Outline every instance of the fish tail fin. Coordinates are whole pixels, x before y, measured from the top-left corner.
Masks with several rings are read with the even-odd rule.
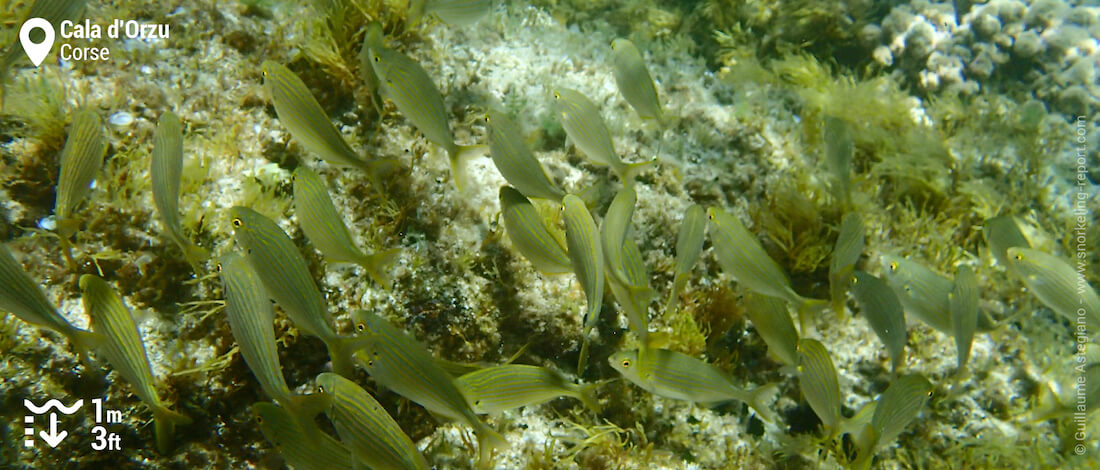
[[[355,356],[356,352],[364,348],[369,341],[368,336],[339,336],[327,343],[328,350],[334,373],[350,379],[353,377],[354,367],[358,360]]]
[[[850,317],[846,315],[846,305],[848,284],[845,280],[850,279],[853,271],[853,267],[846,267],[835,273],[830,274],[830,296],[831,308],[837,317],[846,323]]]
[[[176,425],[186,425],[192,422],[191,418],[174,411],[165,406],[156,406],[154,409],[154,416],[156,440],[158,451],[162,454],[168,454],[171,450],[174,443],[174,433]]]
[[[390,268],[400,254],[401,249],[388,249],[367,255],[363,255],[358,262],[367,272],[370,277],[384,288],[388,290],[392,287],[393,281],[393,277]]]
[[[456,146],[454,150],[449,152],[449,156],[452,176],[456,186],[460,190],[464,189],[465,179],[465,166],[469,160],[485,155],[488,149],[486,145],[479,145],[461,146]]]
[[[688,275],[684,274],[677,274],[674,278],[672,287],[670,291],[668,300],[666,302],[664,309],[664,316],[667,317],[672,314],[675,313],[678,308],[679,294],[688,281]]]
[[[317,415],[325,411],[332,404],[332,397],[328,394],[313,393],[302,395],[291,395],[290,399],[289,406],[301,421],[311,421]]]
[[[601,384],[599,382],[595,382],[578,387],[577,399],[581,401],[584,406],[596,413],[600,412],[602,408],[596,395],[597,386]]]
[[[333,345],[328,348],[331,362],[333,368],[333,372],[344,377],[351,378],[354,372],[354,350],[341,341],[338,345]]]
[[[326,411],[331,405],[332,399],[331,395],[314,393],[306,395],[291,395],[286,407],[292,416],[304,430],[312,430],[316,425],[314,419],[317,415]],[[307,436],[311,439],[316,437],[314,433],[306,432]]]
[[[381,193],[384,186],[383,181],[400,166],[400,162],[395,158],[378,158],[362,162],[362,168],[367,174],[373,189]]]
[[[74,328],[72,332],[67,336],[72,343],[75,351],[85,362],[86,365],[91,365],[91,361],[88,353],[97,349],[107,341],[101,334],[91,331]]]
[[[647,161],[626,164],[622,176],[624,186],[632,186],[634,181],[638,175],[647,170],[651,167],[656,165],[657,161],[657,156]]]
[[[817,299],[801,298],[796,309],[799,320],[800,331],[799,332],[801,336],[806,336],[809,325],[812,319],[818,315],[828,304],[825,300]]]
[[[583,338],[578,360],[577,371],[577,375],[580,376],[582,375],[586,367],[588,358],[589,350],[589,341],[586,334],[584,338]]]
[[[482,421],[476,419],[477,427],[475,430],[477,436],[479,448],[479,455],[478,468],[486,469],[491,468],[493,450],[503,451],[509,448],[509,444],[502,435],[498,433]]]
[[[181,246],[186,261],[191,265],[196,276],[199,276],[205,263],[209,259],[210,255],[208,250],[190,242],[185,242]]]
[[[770,383],[754,389],[748,392],[748,396],[749,400],[747,404],[764,420],[768,422],[775,422],[775,415],[769,406],[779,388],[777,383]]]

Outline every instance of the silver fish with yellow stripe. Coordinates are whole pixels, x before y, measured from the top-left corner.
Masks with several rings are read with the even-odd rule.
[[[506,112],[490,108],[485,119],[489,125],[488,142],[490,155],[495,165],[507,182],[526,197],[539,198],[560,201],[565,194],[547,175],[542,166],[524,142],[522,133],[519,127]]]
[[[496,414],[506,410],[527,406],[533,406],[563,396],[576,398],[592,411],[599,412],[600,406],[594,394],[595,383],[583,386],[569,382],[557,372],[544,367],[516,364],[506,364],[482,369],[465,374],[455,379],[455,384],[464,395],[477,414]]]
[[[848,213],[842,220],[829,268],[830,294],[834,313],[841,318],[846,318],[844,314],[848,287],[857,262],[860,258],[864,249],[865,241],[864,229],[861,217],[854,213]]]
[[[156,390],[155,381],[142,339],[133,318],[114,289],[102,279],[93,275],[82,275],[79,281],[85,313],[89,316],[93,330],[105,338],[98,350],[122,377],[133,386],[136,394],[153,412],[155,423],[157,449],[164,455],[172,448],[175,426],[189,424],[191,419],[168,408],[161,400]]]
[[[901,433],[919,414],[932,395],[933,385],[923,376],[914,374],[900,377],[892,382],[885,392],[878,398],[870,424],[866,426],[864,432],[858,434],[855,440],[860,448],[859,456],[853,464],[853,468],[869,468],[876,450],[883,446],[894,442]]]
[[[960,370],[965,367],[970,357],[972,343],[978,320],[980,296],[977,278],[973,270],[969,266],[963,265],[958,268],[953,289],[949,296],[950,313],[957,352],[957,366]]]
[[[448,120],[448,115],[442,96],[432,79],[419,63],[403,54],[383,47],[369,50],[372,67],[380,82],[381,94],[392,101],[404,117],[430,141],[441,147],[447,152],[451,167],[452,177],[457,187],[462,189],[464,177],[463,168],[465,161],[481,154],[485,151],[485,147],[480,145],[462,146],[455,142]]]
[[[766,401],[770,399],[776,388],[773,384],[746,391],[734,384],[731,377],[720,369],[699,359],[677,352],[665,349],[650,348],[645,354],[639,357],[638,351],[620,351],[610,356],[609,361],[610,365],[631,382],[650,393],[668,398],[699,403],[705,406],[711,406],[734,400],[745,403],[755,410],[760,417],[770,422],[774,420],[774,413],[768,407]]]
[[[102,122],[98,114],[89,109],[81,109],[74,114],[68,137],[60,157],[60,168],[54,210],[59,234],[64,238],[68,238],[78,230],[80,224],[74,214],[79,204],[84,201],[90,189],[91,184],[102,165],[104,155],[106,151],[106,142]]]
[[[289,466],[297,470],[353,470],[353,458],[350,451],[341,443],[322,431],[313,421],[303,424],[295,419],[293,415],[285,409],[272,403],[259,402],[252,405],[251,410],[253,417],[265,438],[278,449]]]
[[[374,470],[427,470],[429,465],[408,436],[380,404],[367,392],[354,382],[333,373],[321,373],[316,380],[318,394],[331,396],[331,405],[326,409],[326,413],[333,424],[341,440],[358,460]]]
[[[245,258],[259,276],[268,293],[280,306],[299,329],[307,334],[320,338],[326,345],[335,371],[346,376],[352,373],[352,355],[357,348],[356,339],[339,335],[335,332],[321,294],[300,252],[286,233],[272,220],[248,208],[237,206],[230,209],[236,242],[245,250]]]
[[[799,383],[804,398],[811,407],[827,429],[830,435],[836,432],[843,418],[840,412],[841,398],[836,369],[824,345],[819,341],[809,338],[804,338],[799,342],[798,351],[799,359],[798,363]]]
[[[461,422],[472,428],[477,435],[479,444],[479,466],[486,467],[491,464],[491,451],[507,449],[509,445],[503,437],[478,418],[462,393],[456,386],[452,377],[439,367],[434,357],[426,347],[407,333],[375,314],[360,310],[352,312],[356,330],[368,339],[363,352],[366,357],[363,363],[370,376],[379,384],[419,404],[429,411]]]
[[[607,127],[596,105],[580,92],[566,88],[558,88],[553,92],[554,102],[553,109],[573,145],[592,162],[598,165],[608,166],[627,186],[632,185],[636,176],[654,164],[656,160],[628,164],[623,162],[615,150]]]
[[[306,149],[332,165],[365,169],[377,189],[384,175],[395,163],[389,159],[364,160],[352,149],[304,83],[296,74],[281,64],[266,59],[262,64],[265,88],[268,92],[280,122],[285,126],[293,138]]]
[[[904,350],[907,339],[907,331],[903,307],[896,294],[885,281],[863,271],[855,271],[850,280],[851,285],[850,289],[853,296],[860,305],[861,312],[877,335],[885,345],[892,359],[892,370],[896,371],[904,362]]]
[[[510,186],[502,186],[499,192],[499,199],[506,233],[514,248],[527,259],[540,271],[547,274],[562,274],[572,272],[571,262],[561,240],[549,231],[538,211],[524,195]]]
[[[422,16],[434,15],[446,24],[457,27],[464,27],[473,25],[490,12],[493,4],[492,0],[411,0],[408,15],[410,25],[416,25]]]
[[[1100,333],[1100,297],[1092,287],[1078,275],[1078,271],[1068,262],[1056,256],[1030,248],[1014,247],[1007,250],[1008,261],[1032,294],[1053,311],[1076,325],[1083,318],[1087,326],[1088,335],[1094,337]]]
[[[769,256],[755,236],[742,224],[740,220],[717,207],[712,207],[707,211],[711,226],[710,233],[716,258],[723,271],[743,286],[760,294],[785,299],[797,310],[803,333],[807,329],[810,318],[826,305],[823,300],[805,298],[794,291],[786,275],[776,262]]]
[[[676,311],[679,295],[688,282],[690,275],[702,252],[707,221],[705,208],[697,204],[693,204],[685,211],[677,237],[676,248],[676,256],[673,283],[665,309],[665,315],[667,316]]]
[[[589,334],[596,325],[602,305],[604,289],[604,255],[601,245],[600,234],[592,217],[584,203],[577,196],[569,194],[564,197],[562,210],[565,226],[567,251],[574,273],[586,296],[587,308],[583,318],[582,345],[578,362],[578,375],[582,373],[586,365],[589,345]]]
[[[794,325],[787,307],[787,302],[782,299],[763,295],[749,291],[745,297],[745,314],[749,319],[768,347],[768,353],[782,363],[791,366],[797,366],[798,362],[797,347],[799,340],[799,334]]]
[[[650,286],[649,273],[636,243],[630,236],[632,232],[631,219],[636,201],[636,195],[632,187],[628,186],[618,192],[609,207],[605,215],[601,229],[601,241],[604,258],[607,284],[627,318],[631,329],[638,337],[642,345],[648,344],[648,306],[655,293]]]
[[[256,378],[264,392],[298,419],[303,426],[328,405],[327,400],[317,395],[300,395],[292,394],[284,378],[277,350],[274,329],[274,314],[269,297],[258,275],[249,263],[238,253],[230,252],[221,256],[216,268],[222,281],[225,298],[225,310],[230,329],[246,364]]]
[[[642,119],[653,119],[663,126],[665,118],[658,97],[657,91],[649,71],[641,54],[635,45],[627,39],[617,38],[611,42],[613,74],[620,92]]]
[[[392,284],[391,266],[401,252],[399,249],[389,249],[369,254],[362,252],[355,244],[348,229],[333,203],[326,187],[318,174],[308,168],[299,166],[294,172],[293,195],[296,215],[300,226],[312,244],[330,260],[336,262],[349,262],[359,264],[375,282],[388,290]]]
[[[0,311],[10,312],[23,321],[36,326],[48,328],[62,334],[70,341],[77,352],[82,356],[103,342],[101,335],[72,326],[57,310],[40,286],[34,282],[4,244],[0,242]]]
[[[197,273],[209,256],[209,252],[195,244],[185,236],[182,230],[179,216],[178,203],[183,156],[183,143],[182,126],[178,117],[170,111],[162,114],[153,138],[153,145],[150,174],[154,202],[162,224],[168,236],[180,248],[188,262]]]

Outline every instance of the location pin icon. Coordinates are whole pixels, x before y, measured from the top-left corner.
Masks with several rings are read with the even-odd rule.
[[[55,32],[50,22],[43,18],[35,17],[37,18],[31,18],[24,22],[20,30],[20,41],[28,57],[37,68],[52,49],[53,42],[55,38]],[[39,43],[32,42],[30,38],[30,32],[37,28],[43,30],[44,34],[44,40]]]

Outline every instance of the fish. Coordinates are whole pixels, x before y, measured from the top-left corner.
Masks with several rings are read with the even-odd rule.
[[[464,176],[463,167],[466,161],[485,152],[486,147],[482,145],[462,146],[455,142],[449,123],[446,109],[442,96],[432,79],[419,63],[404,54],[382,47],[377,49],[371,48],[369,52],[373,69],[379,79],[381,95],[391,100],[404,117],[431,142],[443,148],[448,155],[453,179],[460,191],[464,185]]]
[[[711,207],[707,212],[711,227],[709,231],[717,260],[723,271],[743,286],[762,295],[781,298],[791,303],[798,313],[802,332],[807,331],[809,319],[825,306],[825,300],[804,298],[795,292],[785,274],[776,262],[769,256],[760,243],[737,218],[716,207]]]
[[[665,120],[654,82],[641,54],[635,45],[627,39],[617,38],[611,42],[613,75],[620,92],[626,100],[642,119],[657,121],[663,127]]]
[[[1062,258],[1032,248],[1014,247],[1007,250],[1009,263],[1033,295],[1050,309],[1068,320],[1080,330],[1083,326],[1090,332],[1089,336],[1096,336],[1100,328],[1100,297],[1092,287],[1083,279],[1079,277],[1076,269]]]
[[[393,282],[391,267],[401,253],[401,249],[388,249],[375,253],[367,254],[357,248],[348,229],[332,201],[325,185],[317,173],[301,165],[294,171],[293,196],[295,211],[300,227],[312,244],[330,260],[336,262],[351,262],[362,266],[369,276],[385,289],[390,289]]]
[[[631,330],[636,334],[643,345],[648,344],[648,306],[655,293],[650,286],[648,270],[635,241],[630,236],[631,230],[631,219],[636,201],[636,194],[632,187],[626,186],[616,194],[605,215],[600,231],[601,242],[605,266],[605,280],[628,320]]]
[[[508,183],[525,196],[531,198],[540,198],[560,202],[565,194],[547,175],[540,163],[524,142],[522,133],[519,127],[507,113],[491,108],[485,118],[488,128],[488,145],[490,156],[498,170]]]
[[[408,15],[410,25],[416,25],[422,16],[434,15],[449,26],[462,27],[471,26],[490,13],[492,6],[492,0],[411,0]]]
[[[954,283],[948,278],[937,273],[915,261],[891,255],[883,255],[881,259],[887,281],[897,294],[906,312],[914,315],[932,328],[949,335],[953,333],[948,296],[954,287]],[[986,315],[980,315],[978,321],[978,331],[989,331],[996,325]]]
[[[569,194],[564,197],[562,209],[565,226],[567,250],[573,271],[586,296],[587,308],[583,318],[582,345],[578,362],[577,375],[583,373],[587,360],[590,332],[597,324],[602,304],[604,289],[604,256],[600,239],[600,234],[592,217],[585,205],[577,196]]]
[[[85,200],[91,185],[101,167],[106,149],[106,144],[102,120],[95,111],[86,108],[79,110],[74,114],[68,137],[60,157],[60,167],[54,211],[57,222],[58,232],[62,237],[67,239],[78,230],[80,223],[75,217],[77,206]]]
[[[964,368],[969,360],[974,333],[977,327],[980,297],[977,279],[972,269],[968,266],[963,265],[958,268],[953,289],[949,296],[949,304],[953,335],[955,339],[957,352],[957,366],[960,370]]]
[[[632,282],[626,278],[626,274],[623,270],[623,246],[628,238],[628,234],[631,230],[631,220],[637,198],[633,187],[626,186],[616,194],[606,212],[600,230],[600,241],[604,258],[609,276],[627,286],[633,286]]]
[[[88,351],[95,349],[104,342],[102,335],[75,327],[60,314],[39,285],[35,283],[11,253],[5,244],[0,243],[0,311],[10,312],[22,321],[33,325],[50,329],[66,337],[80,356],[86,357]]]
[[[892,360],[892,371],[896,371],[904,363],[904,350],[907,339],[907,333],[903,306],[897,295],[884,280],[862,271],[855,271],[850,280],[850,290],[853,296],[859,304],[861,312],[877,335],[887,348]]]
[[[181,227],[178,208],[178,202],[182,170],[183,150],[182,126],[178,117],[169,111],[162,114],[153,138],[150,174],[153,197],[161,222],[169,238],[179,247],[194,271],[198,273],[206,259],[210,256],[207,250],[198,246],[185,237]]]
[[[252,267],[238,252],[227,252],[220,257],[216,269],[221,279],[225,298],[225,312],[231,331],[245,362],[265,393],[299,420],[303,427],[328,405],[327,400],[317,395],[300,395],[292,394],[284,378],[278,354],[274,330],[274,314],[269,297],[258,275]]]
[[[429,465],[408,436],[382,406],[367,392],[354,382],[335,374],[326,372],[316,376],[317,393],[331,397],[331,406],[325,410],[341,440],[359,461],[374,470],[427,470]]]
[[[782,363],[791,366],[798,366],[798,355],[797,351],[799,336],[787,308],[787,302],[779,298],[761,295],[750,291],[745,298],[745,313],[767,346],[770,354]]]
[[[831,300],[834,313],[839,317],[844,318],[845,306],[847,298],[847,291],[852,273],[863,252],[865,244],[865,230],[860,216],[855,213],[848,213],[842,219],[835,247],[831,258],[829,274]]]
[[[477,414],[497,414],[509,409],[536,405],[563,396],[573,397],[581,401],[589,409],[598,413],[601,408],[594,393],[596,383],[582,386],[568,381],[558,373],[548,368],[521,364],[507,364],[482,369],[465,374],[455,379],[455,383]]]
[[[477,435],[479,446],[479,465],[485,467],[491,464],[491,450],[505,450],[510,446],[503,437],[478,418],[464,396],[455,384],[454,379],[439,367],[434,357],[426,347],[406,332],[394,326],[376,314],[360,310],[351,313],[357,331],[369,340],[364,349],[368,358],[362,363],[375,382],[422,406],[430,412],[456,420],[472,428]]]
[[[609,357],[609,364],[628,380],[649,393],[667,398],[699,403],[708,407],[735,400],[748,404],[764,420],[774,422],[774,413],[767,407],[767,402],[777,389],[775,383],[749,390],[744,390],[733,383],[728,374],[714,366],[696,358],[669,349],[652,348],[639,360],[639,351],[619,351]]]
[[[103,336],[104,340],[98,350],[112,366],[134,389],[139,398],[153,411],[155,426],[157,448],[160,453],[167,454],[173,446],[175,426],[191,424],[190,418],[172,410],[162,402],[155,388],[155,381],[141,336],[131,315],[114,288],[98,276],[85,274],[80,277],[79,282],[85,314],[90,318],[92,329]]]
[[[858,468],[867,468],[875,451],[882,446],[894,442],[900,434],[919,414],[932,395],[933,385],[921,375],[914,374],[900,377],[892,382],[888,388],[879,397],[868,429],[869,434],[853,467]]]
[[[561,240],[554,236],[543,222],[541,215],[529,200],[517,190],[509,186],[502,186],[499,192],[499,199],[506,233],[514,248],[538,270],[547,274],[561,274],[573,272],[570,259]]]
[[[810,338],[803,338],[798,345],[798,363],[799,383],[803,396],[828,430],[830,436],[834,435],[843,418],[840,412],[841,398],[838,379],[835,366],[831,359],[827,350],[821,342]]]
[[[377,21],[371,21],[364,27],[364,40],[359,53],[357,57],[359,61],[359,74],[364,83],[364,87],[368,92],[371,98],[371,104],[380,117],[382,113],[381,105],[382,103],[379,93],[380,87],[380,81],[371,64],[370,53],[370,49],[380,49],[384,47],[384,34],[382,25]]]
[[[262,64],[263,81],[280,122],[285,126],[292,137],[303,147],[330,164],[340,167],[351,167],[365,170],[375,188],[380,188],[384,176],[395,164],[394,159],[382,159],[364,160],[352,149],[304,83],[297,75],[285,66],[270,60],[265,60]]]
[[[334,371],[346,376],[352,375],[353,353],[361,346],[360,339],[338,335],[335,331],[320,292],[300,252],[286,233],[273,221],[249,208],[236,206],[229,209],[237,243],[245,252],[245,258],[258,275],[267,292],[286,313],[298,329],[309,335],[317,337],[324,342],[331,358]]]
[[[648,307],[656,293],[649,285],[649,274],[637,245],[633,239],[627,237],[621,246],[623,265],[621,269],[625,276],[625,281],[619,281],[613,276],[605,274],[606,285],[611,289],[613,295],[625,314],[631,331],[637,336],[641,345],[649,345],[648,322],[649,318]],[[608,266],[604,273],[611,271]]]
[[[298,470],[352,470],[354,466],[351,452],[341,443],[321,430],[315,423],[311,422],[304,425],[295,419],[293,415],[284,408],[268,402],[257,402],[251,406],[251,412],[262,433],[267,440],[278,449],[289,466]]]
[[[1031,248],[1029,241],[1022,232],[1015,216],[1006,215],[990,218],[984,222],[982,230],[987,247],[992,253],[998,264],[1010,270],[1012,265],[1007,254],[1008,249],[1014,247]]]
[[[628,186],[632,185],[636,176],[656,163],[656,159],[648,161],[627,164],[622,161],[615,150],[607,127],[596,105],[581,93],[567,88],[558,88],[553,92],[554,102],[553,109],[573,145],[592,162],[598,165],[607,166]]]
[[[676,256],[673,283],[664,310],[666,317],[676,311],[679,298],[679,294],[686,285],[690,275],[702,252],[707,221],[705,208],[697,204],[693,204],[685,211],[677,237],[676,248]]]
[[[842,119],[834,116],[826,116],[823,121],[823,138],[825,150],[825,158],[827,166],[832,176],[832,192],[844,207],[851,206],[850,179],[850,169],[854,154],[854,145],[849,124]]]

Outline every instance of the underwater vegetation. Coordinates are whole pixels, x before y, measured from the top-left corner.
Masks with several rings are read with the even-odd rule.
[[[1037,78],[1009,79],[1028,62],[999,61],[997,73],[979,74],[974,62],[958,86],[935,86],[917,58],[921,32],[932,22],[932,46],[1003,43],[987,17],[1016,17],[1031,30],[1081,29],[1041,38],[1094,61],[1096,9],[1045,2],[940,3],[800,0],[732,2],[377,0],[110,3],[41,1],[12,3],[1,18],[3,47],[16,44],[10,29],[37,10],[51,17],[138,18],[171,24],[169,40],[112,44],[113,62],[83,63],[49,60],[35,69],[18,54],[5,56],[0,124],[0,417],[0,468],[60,467],[289,468],[1091,468],[1097,464],[1100,306],[1096,216],[1094,96],[1078,74],[1042,92]],[[89,452],[90,422],[67,422],[70,438],[57,449],[10,447],[21,442],[22,399],[103,399],[123,412],[123,452]],[[895,68],[880,48],[908,17],[913,40],[888,45]],[[1076,103],[1062,95],[1075,86],[1087,91]]]

